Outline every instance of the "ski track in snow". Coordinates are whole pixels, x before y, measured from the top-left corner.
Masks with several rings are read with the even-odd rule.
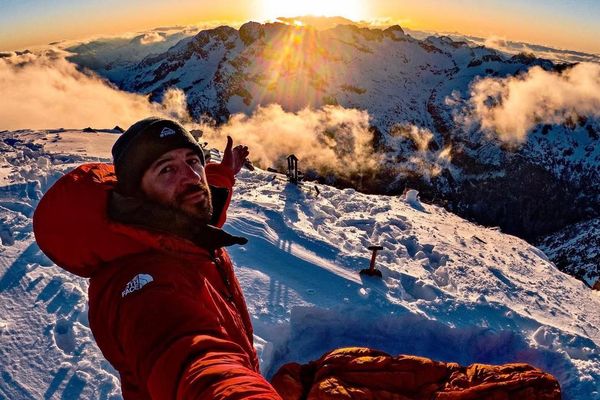
[[[255,326],[255,342],[265,376],[270,377],[282,364],[293,361],[306,363],[339,346],[369,346],[395,354],[414,354],[463,364],[480,363],[528,362],[557,376],[565,399],[600,399],[600,317],[597,313],[600,297],[575,279],[556,270],[541,251],[519,239],[460,219],[440,208],[422,204],[418,200],[360,194],[351,189],[341,190],[319,185],[319,195],[312,184],[293,186],[280,177],[260,170],[240,173],[225,230],[249,238],[248,244],[230,248]],[[87,319],[87,280],[65,273],[42,254],[32,237],[31,216],[40,196],[62,173],[85,161],[108,161],[115,134],[47,131],[2,132],[0,144],[0,368],[0,399],[121,399],[119,381],[113,368],[104,360],[91,335]],[[383,272],[383,279],[364,277],[357,273],[369,265],[371,243],[384,246],[377,256],[377,268]]]

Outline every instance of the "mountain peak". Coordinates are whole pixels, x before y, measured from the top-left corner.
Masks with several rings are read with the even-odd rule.
[[[334,28],[339,25],[357,25],[356,22],[344,17],[338,16],[324,16],[304,15],[306,16],[288,17],[281,17],[277,18],[277,20],[290,25],[299,25],[309,26],[313,27],[318,30],[325,30]]]
[[[264,30],[261,24],[253,21],[248,21],[250,22],[245,23],[240,27],[239,32],[240,37],[243,42],[247,46],[254,42],[257,38],[264,36]]]
[[[391,26],[384,30],[384,32],[399,32],[403,34],[405,34],[405,32],[402,28],[401,26],[396,24],[396,25]]]

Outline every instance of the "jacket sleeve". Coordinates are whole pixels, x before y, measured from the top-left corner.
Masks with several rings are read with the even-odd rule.
[[[230,203],[233,191],[233,186],[235,182],[235,178],[233,172],[230,168],[226,167],[221,164],[212,163],[208,163],[205,168],[208,184],[220,188],[227,189],[227,195],[225,199],[219,219],[214,225],[218,227],[222,227],[226,220],[227,209]]]
[[[219,302],[212,286],[205,282],[197,298],[189,296],[184,288],[176,288],[169,284],[162,284],[157,272],[154,280],[145,287],[124,297],[118,312],[118,328],[119,344],[136,380],[145,386],[152,399],[218,400],[255,399],[280,399],[280,397],[266,380],[254,369],[247,350],[242,347],[240,339],[225,330],[223,320],[228,317],[225,304]]]

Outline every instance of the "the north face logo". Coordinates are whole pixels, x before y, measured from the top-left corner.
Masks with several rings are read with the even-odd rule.
[[[173,129],[166,127],[164,128],[163,128],[159,136],[162,138],[176,134],[176,133]]]
[[[139,274],[134,277],[131,281],[127,283],[126,288],[122,292],[122,298],[129,294],[140,289],[147,284],[153,281],[153,277],[148,274]]]

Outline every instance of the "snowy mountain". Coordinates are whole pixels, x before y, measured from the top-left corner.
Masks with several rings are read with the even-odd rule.
[[[192,35],[196,30],[189,30],[181,28],[174,29],[168,28],[159,28],[131,37],[102,38],[80,43],[64,45],[66,51],[71,53],[70,60],[77,64],[93,70],[117,83],[122,77],[123,71],[127,69],[130,65],[138,63],[151,54],[161,54],[180,41]]]
[[[258,169],[240,173],[225,230],[250,238],[247,245],[230,249],[252,316],[263,373],[270,377],[283,362],[306,362],[333,348],[351,345],[371,346],[392,353],[416,354],[444,361],[498,363],[517,361],[528,362],[553,374],[559,380],[565,399],[600,399],[600,317],[596,311],[600,305],[600,296],[581,282],[557,269],[540,250],[516,237],[466,221],[440,207],[421,203],[412,193],[406,197],[361,194],[352,189],[342,190],[319,184],[290,185],[282,176]],[[32,235],[31,214],[42,193],[64,172],[85,161],[108,161],[116,134],[107,132],[87,133],[80,131],[3,131],[1,135],[0,192],[1,233],[0,266],[0,399],[77,398],[120,399],[120,393],[116,373],[103,359],[92,338],[87,319],[87,282],[56,267],[39,250]],[[357,273],[368,265],[371,253],[365,248],[374,243],[384,247],[376,260],[383,279],[363,277]]]
[[[568,227],[543,239],[540,244],[540,248],[552,259],[561,270],[570,274],[586,282],[591,286],[600,281],[600,219],[592,219]]]
[[[424,199],[443,206],[463,217],[488,226],[495,226],[532,242],[572,225],[600,217],[600,121],[594,101],[589,101],[591,109],[581,111],[578,105],[564,106],[566,111],[530,109],[531,126],[514,142],[517,127],[508,128],[508,140],[485,129],[484,122],[473,123],[473,103],[479,82],[487,82],[487,88],[505,84],[493,95],[481,90],[480,107],[489,107],[492,102],[502,106],[511,86],[543,74],[565,80],[572,79],[567,74],[577,68],[572,65],[559,64],[524,53],[504,52],[447,37],[432,36],[419,41],[405,33],[401,27],[393,26],[383,30],[344,25],[322,30],[276,23],[261,24],[250,21],[237,29],[224,26],[203,31],[182,40],[168,50],[122,66],[117,77],[102,69],[96,70],[126,90],[146,94],[158,101],[171,86],[185,91],[189,110],[195,118],[210,117],[223,124],[234,113],[252,114],[261,106],[275,103],[292,112],[308,107],[317,109],[329,103],[368,111],[374,136],[373,147],[382,157],[377,176],[369,180],[338,180],[337,187],[353,187],[367,193],[400,194],[407,188],[417,188]],[[537,90],[524,94],[529,98],[555,83],[549,80],[539,84]],[[504,119],[519,120],[526,117],[516,115],[526,104],[522,104]],[[539,98],[539,107],[547,107],[553,99]]]

